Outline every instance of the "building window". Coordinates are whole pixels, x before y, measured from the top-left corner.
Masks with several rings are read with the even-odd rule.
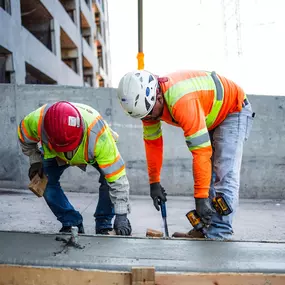
[[[0,46],[0,83],[14,83],[14,79],[13,74],[14,76],[14,69],[13,64],[12,53]]]
[[[97,30],[97,34],[98,32],[101,36],[102,32],[101,21],[100,16],[100,12],[96,12],[95,15],[95,22]]]
[[[82,12],[80,12],[80,22],[81,34],[84,39],[85,39],[89,46],[90,44],[91,46],[91,28],[87,20]]]
[[[49,84],[47,85],[53,84],[57,84],[57,82],[42,72],[31,65],[27,63],[26,64],[26,72],[25,83],[28,84]]]
[[[60,39],[61,47],[61,57],[63,62],[71,68],[74,72],[79,73],[78,58],[78,49],[77,47],[67,34],[65,32],[61,27]]]
[[[100,42],[97,39],[96,43],[97,47],[97,53],[98,63],[100,67],[104,69],[104,65],[103,56],[102,46]]]
[[[8,13],[11,14],[11,4],[10,0],[0,0],[0,7]]]
[[[74,23],[76,23],[76,4],[75,0],[59,0],[62,5]]]
[[[82,55],[83,61],[82,59],[83,73],[83,78],[85,83],[87,83],[84,85],[90,86],[94,86],[93,82],[94,74],[93,68],[90,62],[83,56]]]
[[[51,15],[48,11],[39,0],[21,0],[21,15],[22,25],[41,42],[50,50],[52,51],[52,31],[51,26],[52,26],[51,22],[53,19]]]

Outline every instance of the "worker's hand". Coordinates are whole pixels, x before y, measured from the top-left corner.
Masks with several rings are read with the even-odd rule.
[[[211,218],[212,216],[215,212],[211,206],[208,198],[195,198],[196,209],[197,213],[200,217],[203,223],[207,226],[209,226],[211,222]]]
[[[131,225],[127,217],[127,214],[116,214],[116,217],[114,223],[114,229],[117,235],[119,235],[130,236],[132,231]]]
[[[154,183],[150,184],[150,195],[153,200],[154,207],[159,211],[160,209],[159,205],[161,205],[161,202],[165,202],[167,201],[166,197],[167,193],[166,193],[164,188],[163,188],[159,182]]]
[[[38,174],[42,179],[43,175],[43,166],[41,162],[38,162],[31,164],[31,166],[30,166],[28,175],[30,179],[31,181],[35,175]]]

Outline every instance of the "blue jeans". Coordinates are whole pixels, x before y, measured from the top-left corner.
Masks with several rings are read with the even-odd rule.
[[[213,149],[212,162],[212,178],[210,190],[210,199],[219,193],[225,197],[233,209],[233,213],[227,216],[222,216],[217,213],[213,215],[211,224],[207,231],[207,237],[215,239],[230,239],[233,233],[232,223],[235,212],[238,205],[240,180],[240,174],[244,142],[248,139],[251,130],[253,118],[252,115],[251,105],[247,104],[240,112],[229,114],[225,120],[220,125],[210,132],[211,141]]]
[[[44,195],[45,200],[51,210],[57,218],[59,222],[61,222],[63,226],[74,226],[78,225],[83,222],[83,218],[81,214],[77,211],[73,207],[64,193],[62,189],[59,181],[61,176],[65,169],[69,167],[68,165],[58,166],[56,159],[44,159],[43,162],[44,173],[48,176],[48,181],[46,189]],[[96,229],[112,229],[112,220],[114,216],[114,208],[109,196],[109,187],[100,168],[95,163],[94,167],[99,171],[100,175],[99,181],[100,185],[99,190],[99,197],[95,213],[94,215],[96,223]]]

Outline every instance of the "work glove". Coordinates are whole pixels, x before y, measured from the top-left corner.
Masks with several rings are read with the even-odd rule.
[[[31,166],[30,166],[28,175],[30,179],[31,181],[35,175],[38,174],[42,179],[43,175],[43,166],[41,162],[38,162],[31,164]]]
[[[209,226],[211,222],[211,218],[212,216],[215,212],[211,206],[208,198],[195,198],[196,209],[197,213],[201,219],[203,223],[207,226]]]
[[[114,229],[117,235],[119,235],[130,236],[132,231],[131,225],[127,217],[127,214],[116,214],[115,220],[114,223]]]
[[[164,188],[163,188],[159,182],[154,183],[150,184],[150,195],[153,200],[154,207],[159,211],[160,209],[159,205],[161,205],[161,202],[165,202],[167,201],[166,197],[167,193],[166,193]]]

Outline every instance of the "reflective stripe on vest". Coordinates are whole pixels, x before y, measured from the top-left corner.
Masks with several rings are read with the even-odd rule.
[[[85,150],[85,157],[86,161],[90,161],[94,160],[94,156],[95,148],[97,142],[101,134],[105,131],[106,127],[102,117],[98,115],[88,128],[87,132],[87,136],[88,140],[86,143]]]
[[[38,124],[38,134],[40,135],[41,141],[41,142],[47,144],[45,145],[49,145],[48,139],[45,133],[44,128],[44,118],[47,111],[52,104],[46,104],[48,105],[44,105],[42,109],[41,108],[40,116]]]
[[[212,71],[211,76],[213,79],[216,87],[215,90],[215,94],[213,103],[212,108],[210,112],[206,117],[206,124],[209,129],[214,123],[219,114],[221,108],[223,104],[224,94],[224,90],[219,78],[218,77],[214,71],[213,73]]]
[[[167,104],[169,107],[171,115],[173,115],[172,113],[172,109],[175,104],[180,98],[189,93],[195,92],[198,91],[202,91],[215,90],[215,84],[212,78],[208,75],[204,75],[206,76],[199,76],[192,78],[191,78],[178,82],[172,86],[164,93],[164,97],[166,100]]]
[[[213,103],[212,108],[210,112],[206,118],[206,124],[208,128],[213,125],[218,115],[223,103],[224,94],[224,90],[219,78],[218,77],[215,72],[210,73],[208,71],[206,76],[199,76],[191,78],[178,82],[172,86],[164,93],[164,97],[170,110],[170,113],[173,117],[172,109],[175,104],[180,98],[189,93],[200,91],[206,91],[213,90],[215,94]]]
[[[161,123],[162,122],[159,122],[153,125],[143,127],[143,135],[144,139],[149,140],[154,140],[162,136]]]
[[[47,111],[52,104],[47,104],[43,106],[40,112],[40,115],[38,125],[38,134],[40,137],[41,144],[45,143],[44,144],[51,150],[52,150],[52,147],[48,139],[44,130],[44,118]]]
[[[200,130],[194,134],[185,138],[186,139],[186,143],[190,151],[191,151],[205,147],[210,146],[211,144],[210,138],[209,136],[208,129],[205,127],[204,129]]]
[[[33,136],[30,136],[25,126],[25,123],[23,118],[20,123],[18,127],[18,133],[20,140],[24,143],[37,143],[38,141],[37,139],[32,137]]]
[[[104,165],[99,165],[99,166],[103,171],[105,175],[106,178],[109,178],[119,173],[123,170],[124,170],[125,166],[124,160],[122,159],[120,155],[118,155],[113,163],[108,164]]]

